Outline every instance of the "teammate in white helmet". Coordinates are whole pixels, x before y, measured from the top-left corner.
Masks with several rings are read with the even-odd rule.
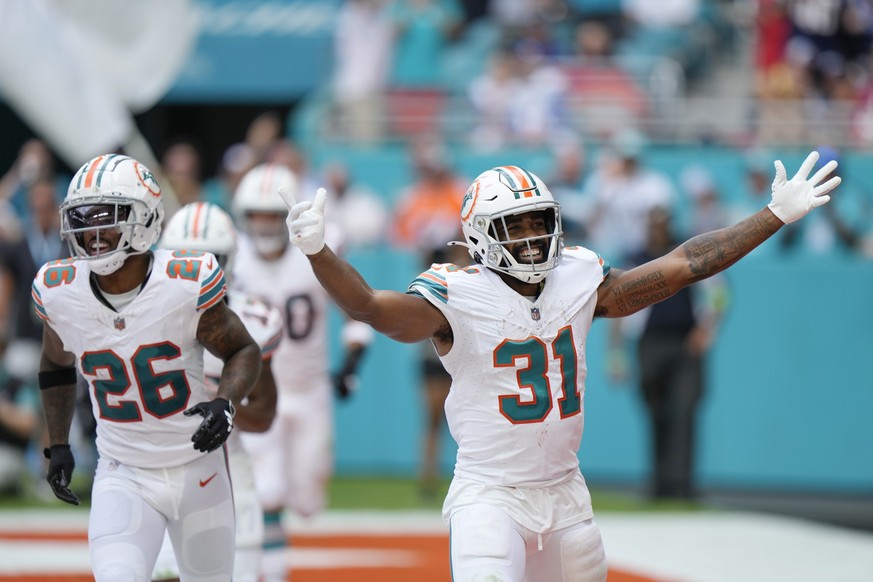
[[[343,328],[343,340],[346,348],[342,366],[333,379],[329,371],[329,347],[328,312],[331,299],[315,277],[304,255],[290,245],[285,222],[288,211],[278,191],[296,194],[298,183],[294,173],[283,165],[265,164],[253,168],[241,181],[232,199],[232,208],[241,233],[234,269],[234,287],[258,297],[281,310],[285,325],[284,336],[273,358],[272,366],[278,393],[277,415],[269,431],[259,434],[243,433],[243,444],[253,460],[256,484],[264,512],[264,549],[261,575],[264,582],[285,581],[289,575],[285,553],[288,536],[282,523],[285,508],[303,517],[311,517],[324,508],[327,501],[327,487],[333,468],[333,391],[340,397],[348,396],[354,388],[358,366],[365,348],[372,338],[372,329],[355,321]],[[338,248],[342,246],[340,229],[331,223],[327,235]]]
[[[255,298],[233,289],[232,270],[236,251],[237,235],[231,217],[218,206],[204,202],[195,202],[185,206],[168,222],[158,246],[171,250],[207,252],[214,254],[225,272],[230,291],[226,296],[229,307],[236,313],[260,347],[262,356],[261,372],[252,390],[236,409],[235,424],[239,431],[263,432],[268,429],[275,415],[276,405],[276,389],[271,369],[271,359],[283,335],[282,315],[278,310]],[[233,487],[234,508],[236,513],[236,552],[233,578],[234,582],[257,582],[263,537],[263,516],[254,482],[254,475],[250,460],[242,445],[238,431],[229,436],[226,444]],[[165,535],[164,543],[161,549],[152,580],[178,580],[180,571],[169,535]],[[204,370],[209,388],[215,389],[221,374],[222,362],[210,354],[205,354]]]
[[[72,258],[45,264],[34,279],[32,294],[36,314],[45,322],[39,381],[49,437],[47,479],[57,497],[68,503],[79,504],[68,486],[75,466],[68,439],[75,401],[77,368],[88,384],[97,430],[96,443],[99,457],[92,489],[89,528],[90,563],[97,582],[149,581],[166,529],[180,558],[181,579],[195,581],[229,579],[233,571],[234,523],[233,501],[224,443],[233,429],[234,409],[249,393],[261,367],[260,350],[237,315],[226,306],[224,273],[213,254],[151,250],[159,237],[163,215],[161,190],[148,168],[129,157],[107,153],[84,164],[73,177],[61,208],[62,236],[70,246]],[[224,363],[217,389],[206,385],[204,371],[204,348]]]
[[[563,247],[560,208],[540,178],[518,166],[502,166],[484,172],[471,184],[459,206],[466,247],[477,265],[465,267],[436,263],[412,282],[407,293],[371,289],[351,265],[336,257],[324,240],[324,190],[320,190],[313,202],[288,199],[290,240],[307,255],[318,279],[347,314],[396,340],[410,343],[431,339],[453,381],[446,404],[447,423],[458,446],[454,477],[442,510],[451,530],[451,568],[454,582],[481,580],[556,582],[604,582],[608,565],[577,456],[583,430],[587,335],[595,317],[624,317],[666,298],[682,288],[728,268],[787,224],[830,200],[827,194],[840,183],[840,177],[826,178],[838,165],[831,161],[807,179],[819,157],[813,151],[790,181],[778,160],[770,205],[735,225],[692,238],[668,254],[628,271],[610,268],[597,253],[581,247]]]

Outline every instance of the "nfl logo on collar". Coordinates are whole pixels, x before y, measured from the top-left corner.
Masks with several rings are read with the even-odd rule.
[[[114,319],[114,325],[115,329],[120,330],[124,330],[126,325],[125,326],[125,321],[123,317],[119,317]]]
[[[531,316],[534,321],[539,321],[540,319],[540,311],[537,307],[533,307],[532,309],[531,307]]]

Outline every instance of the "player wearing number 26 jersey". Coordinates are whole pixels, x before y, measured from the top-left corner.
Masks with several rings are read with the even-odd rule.
[[[89,263],[69,259],[46,264],[35,278],[33,294],[37,314],[57,332],[66,350],[77,355],[80,372],[89,383],[94,416],[98,420],[96,442],[99,456],[142,468],[153,468],[181,465],[202,456],[191,445],[191,438],[202,419],[180,414],[194,403],[215,398],[215,392],[208,392],[204,378],[203,348],[196,340],[196,331],[201,313],[223,299],[226,291],[223,272],[212,255],[156,250],[150,276],[136,298],[120,313],[109,307],[92,290]]]
[[[262,366],[259,349],[240,320],[226,305],[224,272],[212,253],[152,249],[160,234],[164,211],[160,188],[149,170],[134,159],[109,153],[91,160],[76,172],[61,208],[61,236],[70,245],[71,259],[44,264],[32,282],[34,312],[45,321],[40,365],[39,382],[50,445],[45,452],[49,460],[47,479],[56,496],[67,503],[79,504],[69,484],[76,465],[68,442],[79,374],[87,383],[97,428],[98,461],[92,488],[88,530],[90,561],[96,582],[149,581],[166,530],[179,558],[181,580],[202,582],[231,579],[234,563],[234,508],[224,444],[232,432],[235,408],[250,392]],[[224,362],[218,386],[207,389],[203,357],[206,350]]]

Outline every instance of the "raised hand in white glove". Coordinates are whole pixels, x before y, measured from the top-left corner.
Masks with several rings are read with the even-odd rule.
[[[319,188],[313,201],[305,201],[297,202],[292,192],[278,191],[289,210],[288,216],[286,220],[290,237],[290,242],[301,250],[305,255],[312,255],[321,251],[325,247],[324,234],[325,227],[324,210],[326,198],[326,192],[325,188]]]
[[[785,167],[779,159],[774,163],[776,172],[772,187],[772,198],[768,206],[775,216],[787,225],[801,218],[814,208],[818,207],[830,201],[828,193],[841,183],[841,177],[835,176],[820,184],[838,165],[837,161],[831,160],[821,168],[809,180],[807,177],[819,159],[818,151],[813,151],[808,156],[792,179],[787,181]]]

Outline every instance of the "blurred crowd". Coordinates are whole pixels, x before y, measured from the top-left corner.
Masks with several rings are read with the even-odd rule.
[[[873,144],[873,62],[871,55],[871,41],[873,37],[873,5],[865,0],[758,0],[754,17],[756,45],[755,62],[756,72],[755,87],[760,109],[762,139],[792,143],[802,143],[810,139],[864,146]],[[814,128],[804,121],[809,119],[817,119]]]
[[[699,91],[719,65],[726,62],[752,76],[743,126],[714,137],[706,122],[693,130],[698,140],[774,144],[834,143],[845,146],[869,146],[873,141],[873,62],[870,57],[873,34],[873,6],[866,0],[672,0],[653,3],[645,0],[417,0],[411,3],[388,0],[349,0],[342,5],[336,37],[331,120],[331,135],[359,142],[407,136],[426,129],[450,134],[482,150],[495,150],[510,143],[537,147],[568,131],[593,139],[605,139],[618,127],[632,127],[656,137],[667,135],[681,116],[676,107],[689,95],[710,96],[710,115],[719,116],[719,96]]]
[[[639,124],[651,107],[650,78],[657,77],[659,59],[671,59],[690,77],[698,73],[701,56],[714,48],[720,37],[713,4],[706,0],[673,0],[659,3],[654,11],[651,3],[632,0],[493,0],[489,1],[429,0],[398,2],[387,0],[349,0],[342,5],[336,35],[334,76],[332,82],[333,132],[354,141],[370,142],[392,135],[410,135],[426,129],[451,131],[461,129],[478,149],[496,149],[510,142],[536,147],[569,130],[600,136],[617,118],[628,124]],[[467,111],[475,127],[467,128],[467,118],[455,116],[459,110]],[[682,32],[691,24],[705,33],[689,35]]]

